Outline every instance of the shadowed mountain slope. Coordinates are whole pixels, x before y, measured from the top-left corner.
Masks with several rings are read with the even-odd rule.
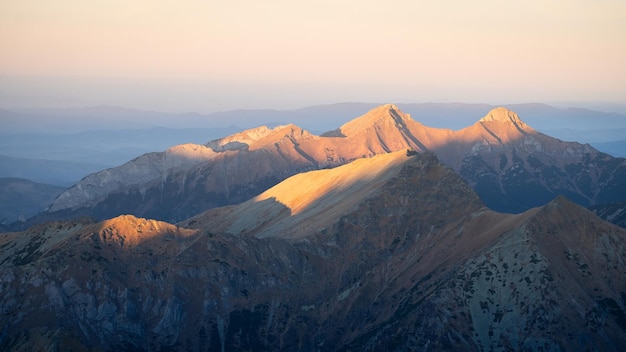
[[[0,235],[0,300],[2,335],[0,347],[5,350],[29,350],[42,346],[68,345],[106,350],[282,350],[297,351],[452,350],[529,349],[620,351],[626,347],[625,283],[626,232],[563,198],[521,214],[499,214],[485,208],[470,187],[453,170],[440,164],[432,153],[408,156],[403,151],[362,160],[333,169],[309,172],[286,180],[253,200],[235,206],[211,210],[178,225],[124,216],[101,222],[51,222],[20,232]]]
[[[379,155],[374,162],[364,158],[333,169],[312,171],[292,176],[254,198],[235,207],[218,208],[185,221],[180,225],[198,228],[209,228],[214,231],[235,234],[253,233],[257,238],[270,237],[298,238],[313,232],[324,231],[324,226],[338,220],[339,216],[366,198],[374,196],[377,190],[392,177],[396,177],[406,162],[407,156],[401,152]]]
[[[454,168],[476,191],[490,208],[500,211],[511,212],[520,212],[535,206],[543,205],[558,195],[563,195],[584,206],[614,202],[626,199],[626,160],[622,158],[614,158],[607,154],[599,152],[587,144],[561,141],[538,132],[522,122],[515,113],[503,108],[493,110],[486,116],[471,126],[455,132],[454,138],[440,147],[435,146],[431,147],[444,163]]]
[[[406,149],[434,152],[444,164],[449,165],[466,179],[487,205],[494,210],[517,213],[544,204],[561,193],[583,206],[626,200],[626,161],[597,151],[588,145],[561,141],[539,133],[526,124],[513,112],[503,108],[497,108],[471,126],[457,131],[432,128],[420,124],[390,103],[374,109],[333,131],[317,136],[291,124],[272,129],[261,127],[210,142],[205,146],[193,146],[198,150],[204,150],[209,157],[195,158],[195,162],[167,168],[161,165],[169,152],[148,154],[119,167],[91,175],[61,195],[50,207],[48,216],[55,218],[88,215],[101,219],[127,213],[172,221],[179,221],[211,208],[245,201],[288,177],[300,172],[338,166],[357,159]]]
[[[602,204],[590,207],[589,209],[603,219],[610,222],[622,227],[626,229],[626,201],[621,202]]]

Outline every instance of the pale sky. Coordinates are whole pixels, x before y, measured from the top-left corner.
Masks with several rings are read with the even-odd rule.
[[[572,101],[626,102],[626,0],[583,0],[561,1],[443,0],[435,1],[397,0],[291,1],[197,0],[0,0],[0,107],[114,105],[175,112],[190,111],[206,112],[239,108],[289,108],[346,101],[399,102],[447,101],[501,103]]]

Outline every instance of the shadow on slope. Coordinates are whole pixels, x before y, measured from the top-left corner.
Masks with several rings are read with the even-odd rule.
[[[605,223],[562,198],[547,206],[516,215],[495,213],[485,208],[471,188],[450,169],[438,163],[434,155],[385,155],[362,161],[376,166],[379,158],[404,157],[397,172],[383,175],[384,182],[358,196],[346,194],[352,187],[333,188],[295,214],[269,194],[265,199],[210,211],[189,221],[197,230],[126,216],[72,230],[68,224],[56,223],[28,234],[10,234],[0,238],[0,249],[18,245],[36,255],[13,262],[2,259],[0,308],[6,309],[2,319],[12,319],[6,330],[7,343],[33,344],[39,329],[76,335],[76,343],[108,349],[249,350],[308,350],[308,345],[330,350],[416,350],[427,344],[434,349],[480,350],[502,346],[514,350],[541,346],[555,350],[581,346],[618,351],[624,344],[624,332],[619,330],[624,307],[618,292],[626,290],[622,281],[625,231]],[[342,196],[359,198],[353,207],[342,208],[324,231],[306,229],[307,236],[292,236],[271,220],[302,219],[327,197],[337,199]],[[221,233],[216,226],[228,227],[240,215],[249,226],[234,234]],[[256,230],[267,231],[277,229],[276,235],[257,239]],[[374,180],[365,178],[353,184],[371,184]],[[297,197],[284,201],[292,206]],[[293,190],[306,195],[306,188]],[[302,230],[295,223],[291,230]]]

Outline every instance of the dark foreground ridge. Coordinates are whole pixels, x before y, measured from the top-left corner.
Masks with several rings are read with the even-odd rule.
[[[54,350],[68,346],[76,350],[294,351],[519,350],[576,350],[621,351],[626,350],[626,266],[626,230],[607,223],[564,198],[557,198],[547,205],[518,215],[495,213],[484,206],[468,184],[429,153],[407,157],[405,151],[360,161],[367,171],[392,157],[393,169],[367,181],[377,185],[363,192],[332,191],[328,197],[352,197],[350,205],[334,209],[338,214],[308,230],[299,228],[299,236],[289,236],[280,223],[296,217],[302,227],[309,220],[327,214],[328,208],[309,204],[299,218],[271,198],[254,206],[249,203],[210,211],[179,226],[127,215],[100,222],[52,222],[34,227],[24,232],[0,235],[0,350]],[[245,223],[264,224],[257,219],[270,219],[263,209],[283,219],[263,227],[267,235],[275,228],[283,231],[263,238],[241,226],[236,233],[214,231],[212,215],[238,212],[242,206],[254,210]],[[356,168],[350,165],[308,174],[321,182]],[[305,195],[311,190],[303,184],[290,199]],[[333,199],[323,198],[324,204],[334,204]]]

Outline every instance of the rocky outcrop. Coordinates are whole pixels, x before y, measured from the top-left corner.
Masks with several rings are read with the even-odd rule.
[[[471,188],[454,171],[440,164],[432,153],[409,156],[403,152],[362,160],[359,164],[307,173],[315,182],[303,182],[288,195],[278,186],[256,201],[210,211],[178,225],[124,216],[98,223],[55,222],[0,237],[0,330],[1,350],[53,349],[60,345],[103,350],[280,350],[297,351],[450,350],[525,349],[622,351],[626,346],[625,282],[626,232],[563,198],[519,215],[499,214],[485,208]],[[317,195],[316,190],[343,176],[347,179],[335,190]],[[237,226],[237,231],[230,230],[242,215],[251,226]],[[383,170],[368,178],[368,170]],[[360,176],[348,176],[360,169]],[[314,199],[305,205],[301,200]]]

